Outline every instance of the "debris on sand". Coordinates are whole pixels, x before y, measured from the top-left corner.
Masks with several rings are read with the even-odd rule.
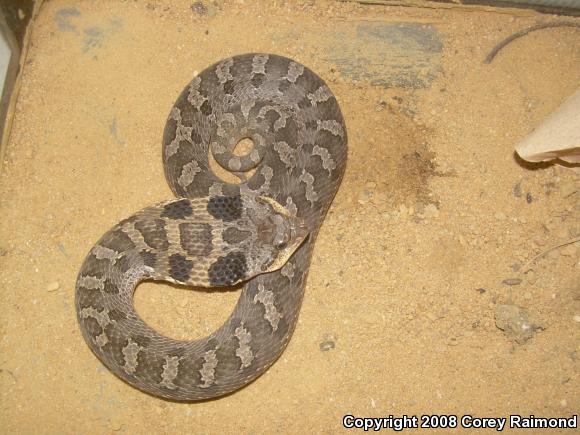
[[[536,331],[545,329],[545,326],[533,320],[527,311],[523,308],[513,305],[509,305],[499,305],[495,312],[495,322],[497,327],[504,332],[505,335],[519,344],[523,344],[533,337]]]

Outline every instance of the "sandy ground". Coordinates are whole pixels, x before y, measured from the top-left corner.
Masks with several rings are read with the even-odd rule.
[[[535,14],[365,6],[323,1],[219,1],[193,5],[188,1],[95,1],[51,0],[44,5],[35,25],[24,72],[13,132],[2,162],[0,244],[0,433],[335,433],[341,429],[343,415],[372,416],[442,414],[506,417],[512,414],[568,417],[580,410],[580,248],[578,243],[555,249],[523,268],[527,261],[550,247],[580,235],[580,179],[573,169],[549,165],[525,166],[513,154],[513,145],[540,123],[580,84],[580,31],[568,28],[538,31],[508,45],[489,66],[481,62],[499,40],[528,25],[555,18]],[[194,73],[231,54],[263,50],[288,56],[306,64],[326,80],[341,104],[349,132],[349,161],[346,175],[319,236],[297,329],[285,353],[263,377],[237,393],[206,403],[178,404],[150,397],[118,380],[90,353],[77,327],[74,309],[74,284],[82,259],[101,234],[118,221],[146,205],[173,197],[164,179],[160,153],[162,132],[171,105]],[[232,310],[239,293],[190,291],[146,283],[136,293],[137,309],[150,324],[174,338],[199,338],[220,325]],[[505,305],[519,306],[532,333],[525,338],[496,327]]]

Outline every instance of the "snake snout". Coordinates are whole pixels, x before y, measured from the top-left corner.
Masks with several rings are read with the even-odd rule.
[[[300,220],[299,219],[291,228],[291,230],[293,238],[299,240],[303,240],[307,238],[310,232],[309,228],[308,227],[304,221]]]

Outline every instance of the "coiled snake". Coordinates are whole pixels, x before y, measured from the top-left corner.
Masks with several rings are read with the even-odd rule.
[[[187,85],[172,108],[164,131],[163,160],[167,181],[178,198],[145,209],[122,221],[105,234],[90,251],[79,272],[76,287],[76,307],[79,324],[86,342],[99,359],[115,374],[130,384],[148,393],[168,399],[189,401],[207,399],[232,392],[260,376],[279,356],[288,342],[296,325],[313,248],[322,221],[343,176],[347,155],[347,134],[338,103],[324,81],[303,65],[283,57],[270,54],[246,54],[223,60],[203,71]],[[190,341],[175,340],[158,334],[138,316],[133,306],[133,292],[138,283],[146,279],[201,286],[226,286],[247,280],[234,311],[220,328],[207,337]],[[210,169],[210,154],[222,167],[240,176],[241,184],[224,182]],[[236,145],[244,137],[252,139],[253,149],[242,157],[233,152]],[[244,179],[242,174],[253,169],[253,173]]]

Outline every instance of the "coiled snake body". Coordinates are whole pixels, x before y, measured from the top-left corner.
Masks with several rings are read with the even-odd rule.
[[[177,199],[146,208],[115,226],[101,238],[88,254],[79,272],[76,288],[76,311],[81,330],[90,348],[111,371],[130,384],[150,394],[174,400],[202,400],[229,393],[254,380],[272,364],[285,348],[296,325],[313,247],[320,226],[344,173],[347,154],[345,126],[337,101],[322,79],[302,65],[287,58],[269,54],[246,54],[223,60],[205,70],[184,89],[172,109],[164,131],[163,156],[166,177]],[[162,280],[191,285],[224,286],[247,280],[234,311],[220,328],[207,337],[191,341],[174,340],[157,333],[136,314],[132,300],[135,286],[144,279]],[[221,166],[238,175],[253,169],[253,174],[240,184],[226,183],[210,169],[210,153]],[[244,157],[233,153],[237,142],[250,137],[254,148]]]

